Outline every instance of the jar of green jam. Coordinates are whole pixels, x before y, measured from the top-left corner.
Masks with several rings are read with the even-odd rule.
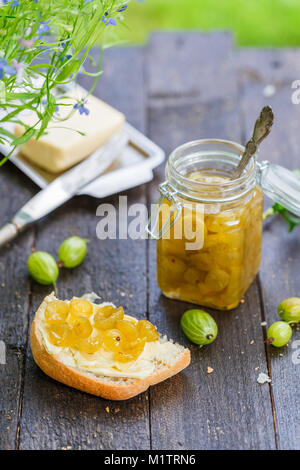
[[[152,215],[148,230],[152,237],[157,239],[157,282],[164,295],[173,299],[177,299],[221,310],[229,310],[235,308],[258,273],[261,257],[262,234],[263,192],[270,196],[274,201],[282,203],[290,210],[300,216],[300,183],[290,171],[267,162],[260,164],[256,162],[256,155],[251,159],[240,178],[232,180],[231,176],[243,153],[245,147],[233,142],[216,139],[206,139],[188,143],[171,152],[166,168],[166,181],[159,186],[161,196]]]

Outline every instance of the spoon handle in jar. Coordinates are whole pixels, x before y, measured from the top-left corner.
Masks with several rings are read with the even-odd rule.
[[[272,126],[274,122],[274,114],[272,108],[269,106],[265,106],[262,110],[259,117],[256,122],[254,128],[253,134],[251,138],[245,146],[245,150],[241,159],[238,166],[232,175],[231,179],[236,179],[241,176],[242,173],[246,167],[250,159],[257,151],[258,147],[265,138],[270,134]]]

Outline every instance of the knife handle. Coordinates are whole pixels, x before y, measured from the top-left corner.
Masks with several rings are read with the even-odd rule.
[[[17,226],[12,223],[7,223],[1,228],[0,229],[0,247],[4,245],[15,238],[19,232],[18,231]]]

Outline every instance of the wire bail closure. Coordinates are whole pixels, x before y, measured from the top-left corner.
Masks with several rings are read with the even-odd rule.
[[[166,181],[158,185],[158,189],[161,194],[155,205],[155,207],[151,213],[146,227],[146,231],[152,239],[156,239],[157,240],[163,237],[175,223],[180,215],[182,211],[182,203],[179,202],[177,196],[177,192],[173,186]],[[159,216],[163,202],[165,198],[169,201],[174,202],[168,218],[159,231]]]

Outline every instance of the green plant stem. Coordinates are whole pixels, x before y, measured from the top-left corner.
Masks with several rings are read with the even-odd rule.
[[[34,137],[38,139],[46,130],[56,110],[58,96],[53,89],[73,81],[90,55],[91,48],[101,39],[103,43],[99,59],[96,64],[96,72],[81,71],[88,76],[94,77],[89,95],[93,91],[101,73],[102,57],[105,44],[106,33],[117,22],[121,23],[123,6],[131,1],[119,0],[52,0],[40,0],[36,3],[31,0],[21,0],[18,7],[10,0],[6,4],[0,3],[0,77],[1,91],[0,111],[4,111],[0,120],[0,141],[8,142],[13,150],[0,161],[0,166],[4,164],[13,152],[16,146]],[[4,123],[14,124],[17,122],[24,125],[25,131],[22,137],[17,138],[10,132],[4,128]],[[20,113],[24,110],[29,110],[36,115],[35,125],[30,126],[23,123]],[[76,103],[75,99],[70,105],[70,112],[68,116],[77,111],[74,107]],[[55,115],[55,121],[61,121]]]
[[[263,217],[263,221],[267,220],[269,217],[275,214],[274,208],[272,207],[270,207],[270,208],[265,211],[264,210]]]

